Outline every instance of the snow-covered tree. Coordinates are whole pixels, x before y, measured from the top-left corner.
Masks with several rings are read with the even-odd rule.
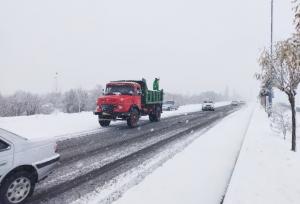
[[[294,23],[296,27],[296,30],[299,34],[300,32],[300,0],[294,0],[294,2],[296,5],[294,9],[295,10],[295,14]]]
[[[46,109],[47,109],[49,110],[44,110],[47,112],[57,110],[62,110],[63,108],[63,99],[64,95],[59,92],[53,92],[51,93],[46,94],[41,98],[43,98],[42,102],[42,106]],[[51,109],[48,109],[49,107]]]
[[[0,107],[0,115],[3,116],[14,116],[27,115],[31,115],[36,114],[40,112],[41,104],[41,98],[37,95],[22,91],[17,91],[17,92],[10,96],[1,98]]]
[[[6,107],[6,100],[1,94],[0,92],[0,117],[6,116],[6,110],[7,112]]]
[[[24,115],[25,113],[25,103],[24,101],[26,93],[22,91],[17,91],[16,93],[11,96],[7,98],[7,102],[9,110],[9,116],[17,116]]]
[[[24,96],[24,107],[26,115],[32,115],[40,113],[41,107],[41,99],[38,95],[29,93],[25,93]]]
[[[280,105],[276,105],[278,106],[274,106],[273,109],[271,117],[271,125],[273,130],[277,132],[282,134],[284,138],[285,141],[286,137],[286,136],[289,131],[290,133],[292,129],[291,124],[291,119],[290,114],[287,113],[287,108]]]
[[[68,113],[71,113],[85,111],[87,103],[88,95],[87,91],[80,89],[71,89],[71,90],[65,93],[63,101],[65,111]]]
[[[263,82],[261,83],[266,86],[270,85],[277,88],[288,96],[288,99],[291,107],[292,115],[292,151],[296,151],[296,121],[295,100],[296,92],[298,85],[300,82],[300,40],[299,35],[295,34],[294,36],[286,40],[278,42],[275,46],[274,54],[272,56],[266,49],[262,54],[259,61],[262,68],[262,73],[256,76]]]
[[[90,111],[94,111],[96,107],[96,101],[103,93],[102,94],[103,90],[103,89],[101,85],[97,85],[95,88],[89,91],[88,92],[88,98],[87,103],[86,110]]]

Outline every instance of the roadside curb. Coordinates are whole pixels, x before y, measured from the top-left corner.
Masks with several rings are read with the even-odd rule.
[[[225,190],[224,195],[221,200],[220,204],[224,204],[224,201],[228,192],[228,190],[231,184],[231,181],[236,169],[236,167],[240,158],[240,155],[241,153],[244,148],[245,140],[246,140],[248,131],[250,126],[253,119],[254,111],[255,113],[255,107],[257,106],[256,104],[253,108],[248,121],[247,123],[247,127],[246,127],[244,132],[243,135],[243,139],[241,143],[241,146],[238,152],[234,165],[233,169],[229,178],[228,184]]]

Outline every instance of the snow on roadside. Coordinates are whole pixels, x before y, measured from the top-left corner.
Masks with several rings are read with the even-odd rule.
[[[56,113],[49,115],[17,116],[19,117],[0,117],[0,128],[8,130],[14,133],[30,139],[35,139],[57,138],[61,139],[64,138],[75,137],[81,135],[100,132],[106,130],[100,127],[98,123],[97,118],[92,112],[82,112],[80,113],[74,113],[70,114],[66,113]],[[197,104],[193,105],[186,105],[181,107],[176,111],[164,112],[162,116],[164,118],[184,114],[201,110],[201,104]],[[229,102],[220,102],[215,104],[217,107],[222,106],[229,104]],[[148,118],[143,116],[142,120],[146,120]],[[118,122],[114,122],[113,125],[120,123]]]
[[[290,151],[291,143],[289,140],[284,141],[282,136],[277,135],[271,130],[269,121],[263,110],[259,107],[257,107],[254,113],[252,122],[251,123],[239,158],[226,196],[223,204],[265,204],[269,203],[276,204],[296,204],[300,203],[300,152],[295,153]],[[300,144],[298,141],[298,147]]]
[[[165,163],[159,168],[149,175],[139,184],[133,187],[126,192],[123,197],[116,201],[116,204],[136,204],[141,203],[146,204],[161,203],[184,204],[197,204],[201,203],[210,204],[219,204],[224,194],[238,153],[240,149],[244,134],[248,124],[253,109],[252,106],[243,109],[229,116],[224,119],[211,129],[201,136],[201,132],[196,132],[194,135],[198,137],[194,142],[180,153],[176,154],[173,158]],[[128,188],[128,183],[134,185],[141,181],[141,172],[147,172],[147,165],[142,163],[143,168],[141,167],[134,170],[132,174],[126,175],[122,177],[114,179],[115,184],[110,184],[104,189],[96,189],[95,193],[74,203],[77,203],[109,203],[117,199],[124,193],[124,186]],[[116,190],[110,197],[106,197],[112,192],[108,192],[112,186],[119,186],[120,190]],[[171,147],[165,151],[171,151]],[[152,172],[153,169],[148,171]]]
[[[31,139],[43,139],[52,137],[70,135],[76,133],[81,133],[85,131],[94,131],[99,130],[99,125],[96,117],[90,112],[82,112],[80,113],[75,113],[71,114],[63,113],[57,113],[49,115],[36,115],[30,116],[8,117],[0,118],[0,128],[5,129],[22,136]]]

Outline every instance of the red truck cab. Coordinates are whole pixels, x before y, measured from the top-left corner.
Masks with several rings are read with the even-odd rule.
[[[99,97],[97,101],[97,106],[96,110],[94,114],[98,116],[99,122],[102,127],[109,126],[112,120],[127,120],[128,127],[133,127],[137,126],[140,116],[144,115],[148,115],[155,119],[160,118],[161,110],[161,103],[155,104],[147,105],[145,98],[148,92],[146,82],[144,81],[117,81],[115,82],[111,82],[106,85],[106,88],[103,96]]]

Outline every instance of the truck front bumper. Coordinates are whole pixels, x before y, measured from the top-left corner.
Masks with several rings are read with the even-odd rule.
[[[125,113],[119,112],[108,113],[102,112],[94,112],[94,115],[98,115],[99,120],[126,120],[128,117],[129,119],[130,113],[126,112]]]

